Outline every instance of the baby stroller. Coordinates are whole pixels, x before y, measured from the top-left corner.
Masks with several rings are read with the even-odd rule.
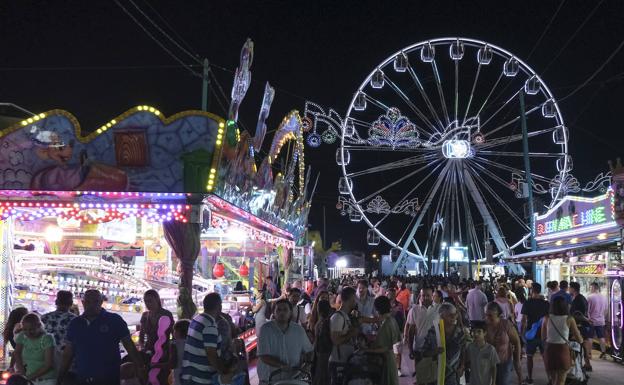
[[[356,350],[349,358],[344,368],[343,381],[343,385],[359,385],[380,384],[384,365],[384,358],[382,354],[374,353],[368,353],[361,350]]]
[[[566,385],[586,385],[588,381],[589,377],[583,367],[584,349],[580,343],[573,341],[569,342],[572,358],[572,365],[567,375],[566,381]]]
[[[311,376],[309,372],[304,368],[299,368],[291,372],[291,379],[285,379],[275,380],[275,378],[285,372],[281,369],[278,369],[272,372],[269,378],[269,385],[311,385]]]

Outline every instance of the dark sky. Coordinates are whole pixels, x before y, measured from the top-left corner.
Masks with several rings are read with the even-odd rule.
[[[246,127],[254,128],[265,80],[269,80],[277,90],[268,124],[273,129],[290,109],[303,109],[305,99],[333,107],[343,114],[356,88],[377,63],[402,47],[427,39],[443,36],[460,36],[477,38],[505,48],[528,62],[545,80],[557,98],[563,97],[589,77],[616,48],[624,35],[624,1],[567,1],[541,41],[535,45],[560,3],[556,1],[334,1],[156,1],[134,0],[137,5],[167,32],[193,53],[208,58],[218,67],[214,71],[226,93],[230,92],[232,74],[223,69],[233,70],[237,65],[241,45],[248,36],[255,41],[255,55],[252,70],[254,82],[241,109],[241,119]],[[152,105],[169,115],[182,110],[199,108],[201,99],[201,81],[182,68],[156,44],[112,1],[5,1],[0,4],[0,101],[14,103],[36,112],[57,108],[65,109],[77,116],[84,130],[91,130],[132,106],[143,104]],[[624,99],[624,52],[620,52],[589,85],[561,104],[562,113],[571,134],[569,150],[575,161],[574,173],[582,182],[607,169],[606,161],[620,155],[624,136],[621,115]],[[328,242],[341,238],[345,249],[366,249],[365,224],[352,224],[340,216],[335,208],[339,170],[334,161],[335,147],[325,145],[319,149],[308,149],[306,159],[315,172],[322,173],[310,220],[313,229],[322,229],[322,206],[326,206]],[[187,64],[191,59],[170,43],[128,2],[122,3]],[[213,99],[211,110],[221,115],[225,113]]]

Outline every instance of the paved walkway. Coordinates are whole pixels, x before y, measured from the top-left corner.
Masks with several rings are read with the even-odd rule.
[[[593,385],[617,385],[624,384],[624,365],[618,363],[614,363],[611,358],[604,360],[598,359],[600,353],[593,350],[592,356],[595,358],[592,360],[593,372],[588,373],[590,377],[588,384]],[[541,356],[537,353],[534,359],[534,372],[533,376],[535,385],[546,385],[548,381]],[[400,378],[400,385],[412,385],[414,379],[411,375],[414,371],[413,361],[410,361],[406,350],[403,355],[402,371],[406,375]],[[256,374],[255,365],[251,365],[250,372],[251,385],[258,385],[258,380]],[[526,360],[523,358],[522,366],[523,374],[523,378],[526,378]],[[515,374],[512,376],[513,380],[509,385],[516,385]]]

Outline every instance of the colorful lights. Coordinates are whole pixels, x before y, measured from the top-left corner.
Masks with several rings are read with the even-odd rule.
[[[603,223],[607,221],[607,218],[605,214],[605,207],[601,206],[592,208],[576,214],[565,216],[558,219],[556,218],[552,220],[537,224],[537,235],[542,235],[591,225]]]
[[[212,191],[214,189],[214,185],[216,176],[216,170],[215,168],[211,168],[208,181],[207,188],[208,191]]]
[[[26,126],[30,124],[34,123],[46,117],[46,115],[45,113],[41,113],[37,115],[35,115],[20,122],[21,126]]]
[[[607,239],[607,233],[600,233],[597,237],[598,240],[603,240]]]
[[[575,244],[578,243],[578,238],[574,237],[576,238],[572,238],[570,241],[571,244]]]

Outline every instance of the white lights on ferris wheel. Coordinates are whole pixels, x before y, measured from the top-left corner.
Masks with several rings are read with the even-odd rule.
[[[353,106],[354,110],[359,111],[363,111],[365,110],[367,105],[366,96],[363,92],[358,92],[353,103]]]
[[[519,64],[518,60],[513,57],[511,57],[505,61],[503,68],[503,72],[505,76],[510,77],[514,77],[518,74],[519,70]]]
[[[428,63],[433,62],[433,61],[435,57],[435,48],[429,43],[427,43],[422,46],[420,56],[422,61]]]
[[[393,66],[395,71],[401,73],[406,71],[409,64],[407,56],[402,52],[401,52],[395,57]]]
[[[529,95],[535,95],[540,91],[541,85],[539,79],[534,75],[526,81],[525,86],[524,88],[526,93]]]
[[[349,220],[352,222],[360,222],[363,218],[362,214],[356,209],[355,209],[349,213]]]
[[[492,59],[493,55],[491,47],[490,48],[487,44],[485,46],[479,49],[477,53],[477,60],[479,64],[484,65],[489,65]]]
[[[368,229],[367,232],[367,244],[371,246],[374,246],[379,245],[380,241],[380,237],[378,233],[373,229]]]
[[[459,40],[450,45],[449,52],[451,59],[457,61],[462,59],[464,55],[464,44],[460,42],[459,43]]]
[[[450,159],[463,159],[467,158],[471,156],[471,148],[470,144],[467,140],[453,139],[444,141],[442,148],[442,152],[445,158]]]
[[[552,118],[556,116],[556,107],[554,102],[552,99],[548,99],[542,106],[542,115],[547,118]]]
[[[553,142],[556,144],[561,145],[566,143],[569,136],[568,130],[566,127],[562,126],[558,126],[553,132]]]
[[[343,131],[343,135],[346,137],[351,137],[353,136],[355,132],[355,128],[354,123],[352,118],[346,118],[345,121]],[[366,100],[364,100],[364,106],[366,106]]]
[[[350,161],[350,153],[347,149],[343,148],[338,148],[336,151],[336,161],[338,166],[348,165]]]
[[[340,177],[338,185],[339,193],[343,195],[348,195],[353,186],[353,183],[350,177]]]
[[[573,168],[573,164],[572,159],[570,155],[566,155],[557,159],[556,163],[557,169],[560,172],[568,172],[572,170]]]
[[[373,74],[370,81],[371,87],[375,89],[382,89],[385,83],[384,78],[384,72],[379,69],[377,69]]]

